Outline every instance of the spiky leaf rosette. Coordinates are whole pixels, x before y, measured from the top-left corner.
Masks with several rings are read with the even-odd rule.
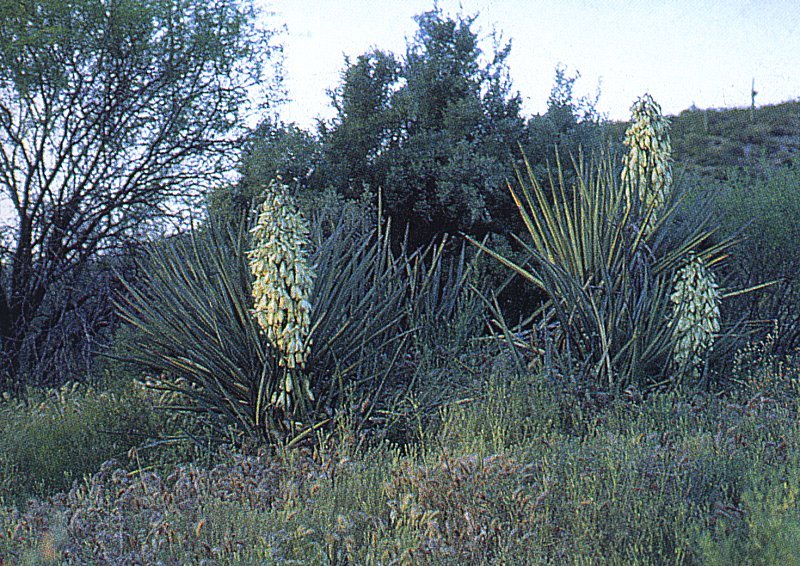
[[[713,274],[700,257],[693,256],[686,265],[676,273],[674,287],[670,300],[672,307],[672,316],[669,323],[674,333],[673,361],[678,369],[693,377],[699,377],[706,355],[712,347],[715,335],[720,329],[720,293]]]
[[[259,325],[266,334],[270,343],[279,353],[278,365],[290,369],[304,367],[310,343],[307,339],[310,327],[311,308],[310,297],[315,274],[307,251],[309,228],[289,194],[286,186],[272,181],[265,191],[265,197],[256,226],[251,230],[255,245],[248,253],[249,263],[254,279],[252,291],[254,302],[253,312]],[[285,394],[292,391],[291,375],[287,372],[283,389]]]
[[[652,232],[658,213],[663,207],[672,184],[671,147],[669,132],[669,121],[662,115],[660,106],[649,94],[645,94],[635,102],[631,108],[632,117],[623,142],[628,151],[623,160],[622,183],[629,207],[635,197],[644,205],[643,212],[647,217],[643,227],[646,234]]]

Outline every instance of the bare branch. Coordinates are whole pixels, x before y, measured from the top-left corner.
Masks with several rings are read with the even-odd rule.
[[[166,215],[182,196],[197,193],[197,186],[226,174],[235,164],[235,148],[242,129],[228,118],[247,102],[247,88],[261,80],[261,62],[271,54],[270,33],[256,30],[246,0],[156,0],[146,3],[124,0],[110,4],[77,0],[65,10],[60,0],[22,0],[22,7],[0,23],[0,191],[9,197],[16,211],[16,233],[12,247],[0,249],[0,257],[5,257],[1,306],[12,322],[13,329],[0,329],[0,379],[8,380],[19,367],[20,345],[36,332],[47,333],[50,325],[60,324],[68,306],[83,304],[60,282],[81,272],[98,254],[113,253],[142,235],[142,226]],[[45,317],[40,313],[56,283],[63,305]]]

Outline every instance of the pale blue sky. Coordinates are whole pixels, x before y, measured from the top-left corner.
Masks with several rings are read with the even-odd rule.
[[[694,104],[701,108],[750,105],[750,81],[755,77],[758,105],[800,98],[800,0],[697,0],[649,1],[595,0],[441,0],[438,5],[447,13],[481,13],[476,23],[482,37],[488,37],[493,28],[513,41],[509,65],[515,89],[523,95],[525,114],[543,113],[558,62],[582,74],[576,86],[577,94],[593,94],[601,86],[599,109],[613,119],[626,119],[631,102],[639,95],[648,91],[660,102],[666,113],[674,114]],[[373,47],[404,54],[405,40],[417,29],[412,17],[433,7],[433,0],[256,0],[262,7],[275,13],[266,21],[288,26],[284,36],[286,84],[291,102],[281,110],[282,118],[308,128],[318,116],[326,118],[333,116],[325,90],[337,85],[345,54],[355,57]]]

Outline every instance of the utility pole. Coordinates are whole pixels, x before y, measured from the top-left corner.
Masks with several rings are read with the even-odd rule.
[[[758,93],[755,89],[754,77],[751,83],[751,100],[750,115],[750,119],[751,123],[754,123],[755,99],[755,98]]]

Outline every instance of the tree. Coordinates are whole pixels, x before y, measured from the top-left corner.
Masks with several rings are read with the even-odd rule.
[[[531,162],[537,177],[547,185],[547,164],[555,165],[556,147],[562,159],[569,159],[569,155],[577,156],[579,152],[589,155],[604,148],[602,129],[603,116],[596,109],[600,91],[592,98],[586,96],[576,97],[574,90],[575,83],[580,77],[580,72],[570,75],[565,65],[558,65],[555,70],[555,74],[548,102],[547,111],[542,115],[537,115],[530,118],[527,125],[528,132],[524,146],[526,155]],[[568,168],[566,173],[571,174]]]
[[[329,93],[338,116],[332,126],[320,125],[326,159],[323,166],[322,176],[327,183],[338,188],[345,197],[354,198],[360,196],[365,186],[375,189],[384,182],[387,170],[387,154],[397,148],[400,123],[392,105],[392,100],[400,75],[400,63],[393,54],[377,50],[373,50],[359,56],[354,63],[345,58],[346,69],[342,74],[342,83],[339,88]]]
[[[266,84],[264,64],[275,61],[274,33],[256,29],[253,7],[233,0],[0,0],[0,188],[12,235],[0,249],[0,381],[5,388],[16,387],[35,376],[41,359],[36,360],[35,345],[47,339],[59,322],[92,298],[76,284],[96,259],[113,254],[140,237],[176,208],[176,202],[195,195],[230,169],[249,87]]]
[[[327,181],[350,198],[361,194],[366,186],[373,190],[382,189],[385,209],[399,228],[409,227],[412,245],[423,244],[439,233],[465,231],[479,235],[495,230],[504,231],[505,215],[513,219],[513,208],[504,181],[513,175],[512,152],[524,134],[524,121],[520,116],[520,96],[512,93],[506,60],[510,52],[510,44],[493,47],[492,53],[484,54],[478,33],[473,29],[476,17],[447,17],[438,8],[415,17],[419,28],[402,59],[376,49],[347,64],[341,84],[332,94],[336,118],[320,130]]]
[[[222,222],[235,225],[240,222],[250,219],[252,213],[263,198],[264,186],[278,177],[295,188],[306,189],[315,188],[317,180],[321,149],[318,141],[308,132],[292,124],[284,124],[268,118],[261,122],[252,132],[243,145],[241,161],[239,165],[240,178],[234,183],[215,186],[208,195],[208,215]]]

